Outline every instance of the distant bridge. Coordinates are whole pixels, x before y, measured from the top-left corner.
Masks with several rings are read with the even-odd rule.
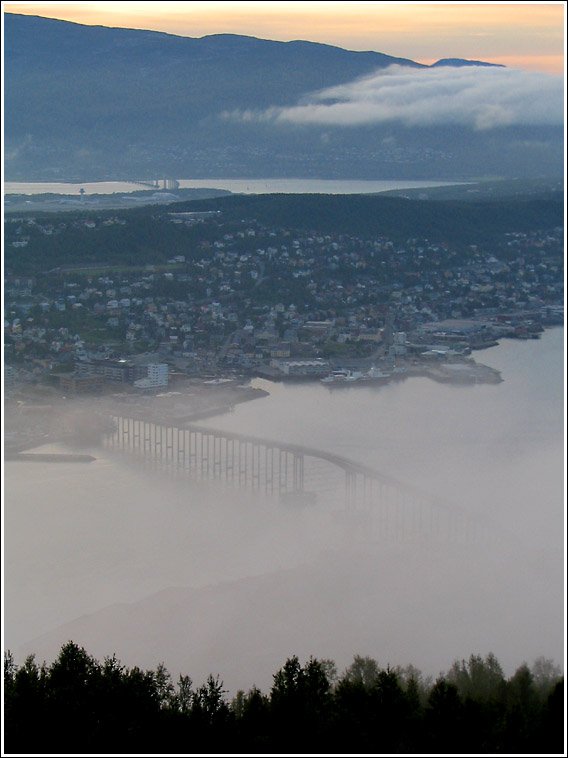
[[[158,188],[159,184],[158,180],[137,180],[129,179],[125,181],[131,184],[134,184],[150,188]]]
[[[488,539],[492,534],[488,526],[456,506],[445,504],[435,498],[371,468],[335,454],[303,446],[192,425],[181,427],[124,416],[112,416],[114,431],[107,435],[104,442],[106,448],[156,467],[180,474],[185,474],[195,481],[214,481],[230,486],[249,489],[291,504],[326,503],[350,511],[372,511],[381,535],[397,539],[433,539],[469,543]]]
[[[179,184],[178,180],[170,178],[162,178],[164,179],[142,180],[125,180],[130,183],[155,189],[179,189]]]

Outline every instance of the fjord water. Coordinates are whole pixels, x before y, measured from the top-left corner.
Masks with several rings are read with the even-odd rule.
[[[256,380],[254,385],[270,391],[270,397],[256,403],[237,406],[233,413],[207,420],[208,426],[302,444],[331,451],[371,466],[379,471],[477,512],[483,512],[496,518],[526,511],[530,514],[532,498],[541,504],[554,501],[560,495],[562,482],[563,388],[563,329],[550,329],[540,339],[523,342],[504,340],[499,346],[474,353],[475,360],[501,371],[504,383],[468,386],[440,384],[427,378],[413,377],[402,382],[379,387],[363,386],[328,388],[317,383],[287,384]]]
[[[292,193],[352,194],[375,193],[396,190],[428,188],[454,185],[460,182],[454,182],[427,180],[362,180],[287,178],[255,178],[251,179],[219,178],[208,178],[204,179],[179,179],[180,189],[195,188],[222,189],[245,194]],[[66,194],[78,194],[81,188],[88,194],[106,194],[131,192],[148,188],[132,182],[107,182],[72,183],[54,182],[6,182],[4,188],[5,194],[39,194],[43,193]]]
[[[271,396],[237,406],[234,412],[206,420],[211,427],[303,444],[344,455],[491,519],[496,531],[506,536],[495,545],[459,546],[384,545],[322,504],[292,511],[243,492],[231,493],[141,470],[103,454],[93,465],[7,463],[5,470],[5,645],[21,656],[31,651],[49,660],[70,637],[99,657],[115,652],[125,663],[150,667],[163,660],[171,671],[189,673],[196,682],[218,672],[228,688],[270,686],[271,676],[288,655],[331,657],[343,668],[355,653],[376,657],[382,664],[414,664],[434,676],[458,657],[493,651],[509,674],[519,664],[545,654],[563,665],[563,330],[557,328],[530,342],[507,341],[474,357],[502,371],[504,382],[498,385],[452,386],[417,377],[376,389],[357,387],[334,391],[314,384],[292,385],[257,381]]]

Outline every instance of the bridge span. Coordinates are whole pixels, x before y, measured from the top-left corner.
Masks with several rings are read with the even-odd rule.
[[[185,474],[194,480],[216,482],[229,486],[248,489],[290,505],[328,504],[349,511],[372,512],[383,535],[399,538],[434,538],[469,543],[487,539],[490,534],[488,526],[458,507],[443,502],[374,469],[333,453],[308,447],[190,424],[179,426],[126,416],[112,416],[113,431],[105,436],[104,445],[109,450],[177,474]]]

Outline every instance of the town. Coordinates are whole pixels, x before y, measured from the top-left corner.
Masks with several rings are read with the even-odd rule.
[[[6,269],[5,282],[5,380],[7,397],[48,388],[66,396],[88,393],[158,393],[187,381],[215,383],[261,376],[272,379],[352,380],[391,377],[421,373],[443,381],[498,381],[497,371],[476,369],[470,351],[490,346],[503,337],[536,338],[545,326],[563,323],[563,232],[562,228],[504,233],[485,245],[455,246],[412,237],[403,242],[381,235],[327,234],[267,224],[255,219],[226,219],[222,211],[175,211],[165,208],[151,216],[157,232],[175,227],[177,238],[187,232],[187,245],[177,244],[170,258],[165,245],[138,262],[124,250],[124,263],[107,262],[102,249],[99,262],[82,264],[80,248],[71,262],[31,273],[23,264],[31,251],[40,256],[43,247],[72,233],[75,240],[104,234],[107,246],[111,231],[136,226],[136,217],[110,212],[83,217],[79,214],[51,216],[7,215],[5,222]]]

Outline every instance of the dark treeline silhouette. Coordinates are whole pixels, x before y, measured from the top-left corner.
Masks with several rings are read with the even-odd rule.
[[[66,753],[225,754],[246,753],[424,753],[428,754],[499,753],[563,754],[564,684],[558,668],[550,661],[540,657],[530,668],[523,663],[509,680],[492,654],[455,662],[447,672],[434,681],[412,666],[381,668],[373,658],[358,656],[340,677],[333,661],[310,658],[303,666],[296,656],[289,658],[273,678],[272,690],[266,695],[255,687],[228,700],[219,677],[209,676],[205,684],[195,687],[189,676],[180,676],[176,684],[162,663],[152,670],[125,667],[115,656],[100,662],[72,642],[65,644],[53,664],[38,665],[32,655],[18,668],[9,652],[5,657],[5,698],[4,731],[6,753]]]

